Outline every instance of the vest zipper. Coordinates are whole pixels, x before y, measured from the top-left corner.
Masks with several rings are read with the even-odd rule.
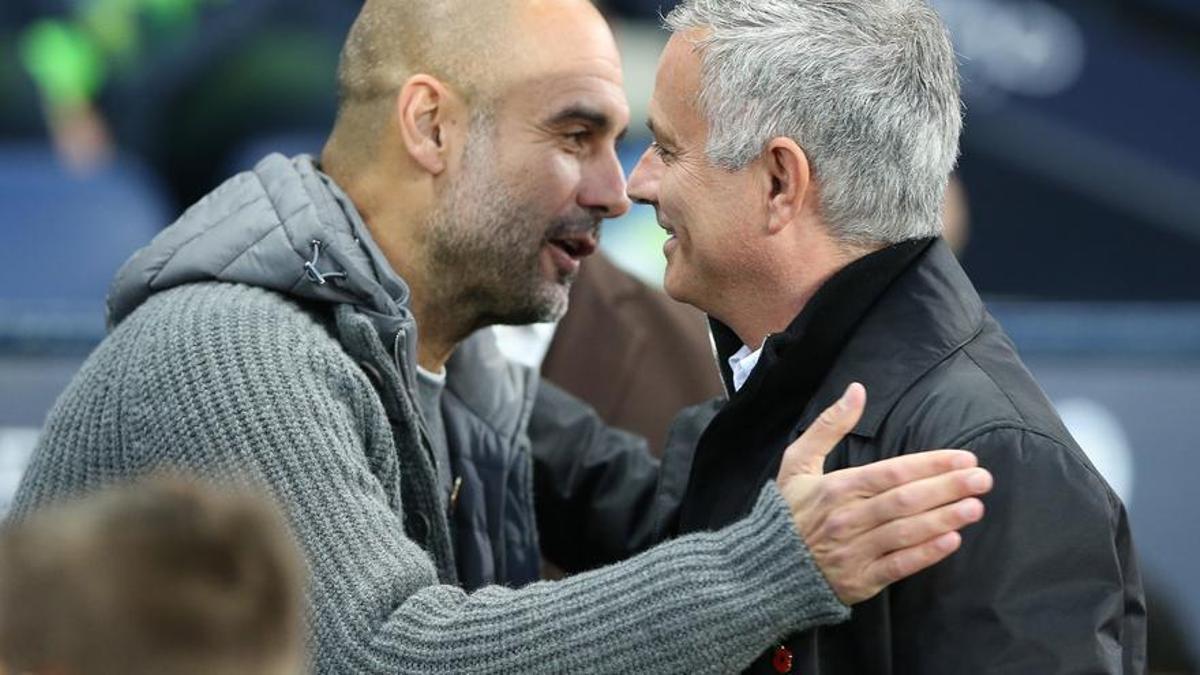
[[[394,342],[393,353],[394,361],[403,381],[404,395],[408,397],[409,404],[415,413],[418,433],[424,450],[434,471],[435,484],[438,483],[437,459],[434,453],[431,435],[429,431],[422,411],[417,403],[414,391],[416,385],[413,374],[407,366],[407,359],[402,358],[402,348],[406,354],[407,350],[405,331],[402,329],[397,331]],[[441,486],[437,485],[436,493],[441,495]]]

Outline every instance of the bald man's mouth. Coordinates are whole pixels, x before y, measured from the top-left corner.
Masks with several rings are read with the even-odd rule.
[[[581,259],[595,252],[598,242],[594,234],[587,233],[585,234],[575,235],[551,239],[549,243],[559,248],[565,252],[571,257],[577,259]]]
[[[596,251],[598,244],[598,240],[595,234],[588,232],[555,237],[548,240],[545,245],[549,252],[555,267],[561,275],[573,275],[577,273],[581,260]]]
[[[572,260],[579,261],[595,252],[599,243],[593,234],[581,234],[550,239],[548,243],[551,247],[563,253]]]

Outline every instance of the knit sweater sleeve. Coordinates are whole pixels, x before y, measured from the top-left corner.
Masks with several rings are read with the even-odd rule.
[[[765,488],[748,518],[718,532],[696,534],[670,541],[626,561],[560,581],[536,583],[520,589],[491,587],[469,594],[454,586],[439,585],[432,561],[404,532],[397,505],[378,478],[391,435],[384,411],[364,375],[331,338],[299,311],[283,313],[243,298],[217,307],[187,307],[187,302],[159,303],[159,311],[184,312],[185,316],[135,317],[143,322],[136,400],[122,414],[124,452],[180,465],[220,479],[249,480],[263,485],[285,508],[308,561],[315,665],[320,673],[613,672],[727,672],[742,669],[778,638],[811,626],[845,620],[849,610],[834,596],[794,529],[785,503],[773,484]],[[196,303],[221,302],[220,298],[196,296]],[[220,322],[196,319],[225,313]]]

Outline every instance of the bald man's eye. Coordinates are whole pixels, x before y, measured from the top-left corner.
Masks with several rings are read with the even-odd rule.
[[[587,144],[592,136],[592,132],[589,130],[578,130],[566,133],[563,136],[570,146],[577,149],[581,148]]]

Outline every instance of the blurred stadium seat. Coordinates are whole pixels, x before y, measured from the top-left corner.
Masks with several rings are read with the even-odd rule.
[[[39,144],[0,145],[0,204],[4,204],[3,244],[0,248],[0,350],[8,352],[37,353],[94,344],[104,333],[104,300],[111,278],[123,262],[168,223],[171,216],[152,178],[138,165],[124,158],[86,175],[78,175],[62,167],[49,147]]]
[[[81,364],[85,354],[103,337],[105,326],[104,300],[110,281],[121,264],[169,222],[170,215],[156,184],[141,166],[124,158],[86,175],[78,175],[62,167],[49,146],[39,143],[0,144],[0,204],[4,204],[4,219],[0,229],[0,415],[0,514],[6,507],[51,403]]]

